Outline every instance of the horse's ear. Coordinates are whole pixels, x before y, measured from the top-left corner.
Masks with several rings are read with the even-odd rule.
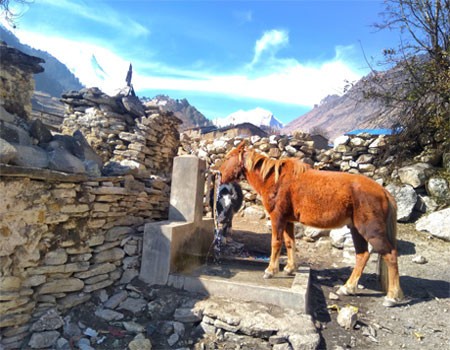
[[[242,140],[237,147],[237,148],[239,151],[243,151],[244,149],[247,144],[246,140]]]
[[[244,141],[241,141],[239,145],[238,145],[236,149],[238,150],[239,156],[239,161],[241,164],[243,157],[243,153],[245,150],[245,148],[247,144],[246,140],[242,140]]]

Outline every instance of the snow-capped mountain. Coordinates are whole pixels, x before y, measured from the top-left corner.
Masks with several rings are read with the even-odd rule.
[[[282,128],[283,124],[273,116],[272,112],[259,107],[251,110],[243,111],[245,110],[239,110],[231,114],[224,118],[220,118],[213,121],[216,126],[220,127],[239,124],[247,122],[253,124],[257,126],[264,126],[272,128]]]

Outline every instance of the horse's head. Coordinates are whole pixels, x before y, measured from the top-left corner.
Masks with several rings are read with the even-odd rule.
[[[243,173],[244,169],[244,155],[246,143],[243,140],[236,148],[232,150],[226,155],[222,164],[219,169],[221,176],[221,183],[227,183],[238,180]]]

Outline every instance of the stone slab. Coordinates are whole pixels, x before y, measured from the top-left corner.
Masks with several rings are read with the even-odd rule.
[[[309,295],[310,268],[305,266],[299,267],[294,276],[288,276],[281,272],[272,279],[263,279],[264,270],[267,266],[266,262],[262,263],[246,261],[229,261],[216,265],[203,265],[196,268],[179,273],[171,273],[168,280],[168,284],[174,287],[197,293],[241,300],[272,304],[285,308],[290,308],[303,313],[309,313],[308,301]]]

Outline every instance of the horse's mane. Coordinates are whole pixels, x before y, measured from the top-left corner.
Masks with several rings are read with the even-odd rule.
[[[244,166],[248,171],[254,171],[258,166],[263,180],[267,180],[266,179],[272,171],[274,171],[275,177],[275,182],[277,182],[281,173],[283,166],[287,163],[291,163],[293,166],[294,176],[300,175],[312,167],[311,166],[296,159],[288,158],[276,160],[268,157],[262,154],[256,152],[252,150],[248,150],[246,154]]]

